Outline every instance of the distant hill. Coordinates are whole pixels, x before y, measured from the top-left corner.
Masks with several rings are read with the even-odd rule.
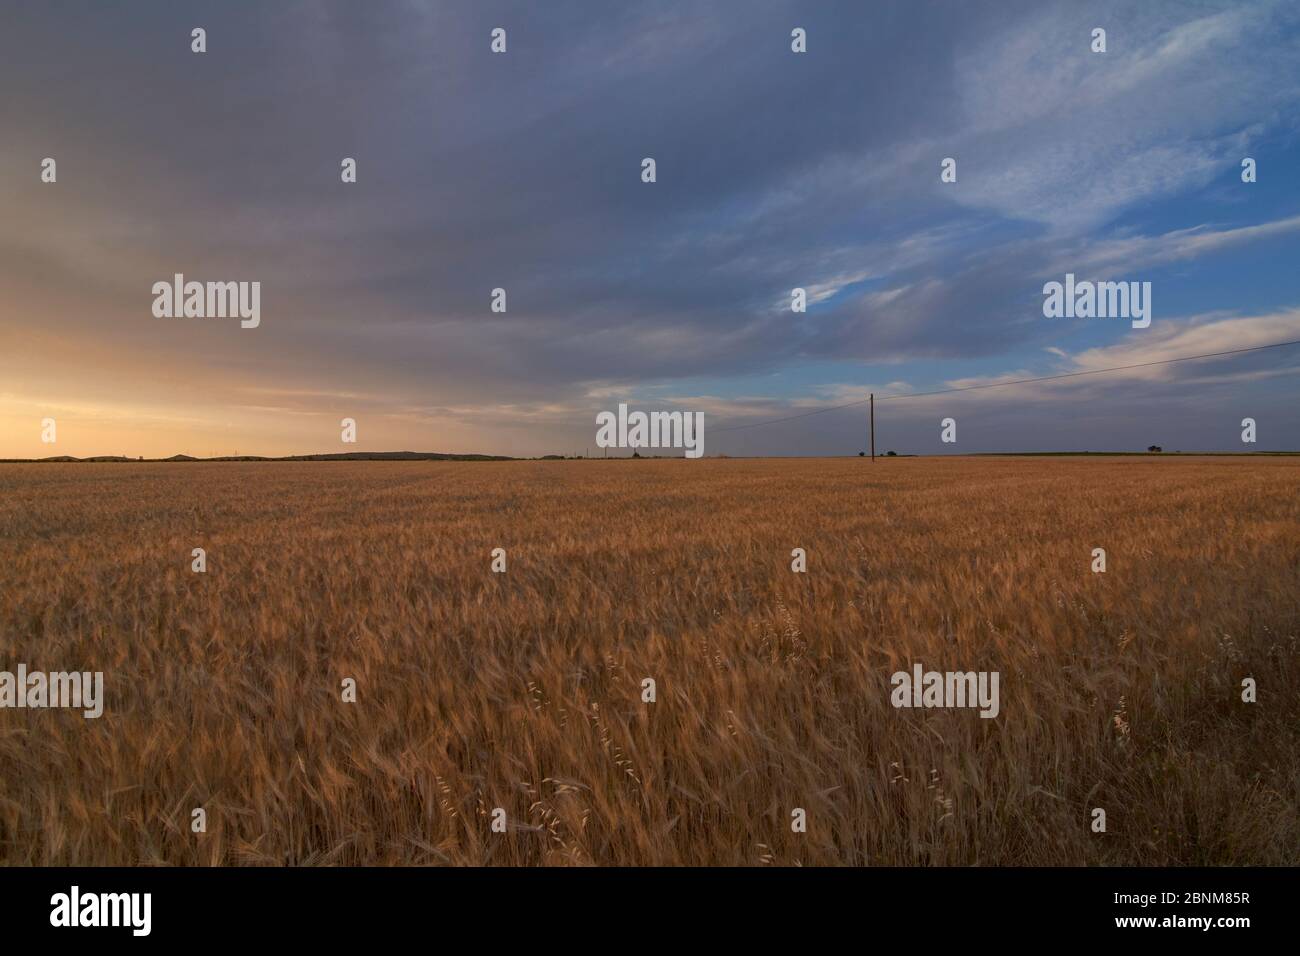
[[[273,459],[248,459],[255,460],[306,461],[385,460],[426,460],[493,461],[516,460],[506,456],[494,456],[474,454],[419,453],[408,451],[398,452],[362,452],[291,456]]]
[[[0,459],[0,463],[50,463],[119,462],[123,463],[160,462],[173,463],[184,462],[279,461],[362,461],[366,460],[419,461],[497,461],[520,460],[507,456],[496,456],[476,454],[460,454],[402,451],[392,452],[361,452],[303,455],[276,457],[254,456],[220,456],[209,458],[201,458],[180,454],[165,458],[133,458],[122,456],[97,456],[85,458],[59,456],[37,459]]]

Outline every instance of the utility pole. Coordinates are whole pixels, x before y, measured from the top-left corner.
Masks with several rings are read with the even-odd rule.
[[[874,464],[875,458],[874,422],[874,393],[870,393],[870,443],[871,459]]]

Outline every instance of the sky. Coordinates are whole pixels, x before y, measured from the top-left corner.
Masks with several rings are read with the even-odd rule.
[[[0,42],[0,457],[286,454],[397,450],[524,455],[596,453],[596,415],[626,402],[633,409],[703,412],[705,455],[844,455],[867,448],[863,406],[762,425],[876,395],[877,450],[903,454],[1142,449],[1229,451],[1300,448],[1300,347],[912,399],[907,394],[1125,365],[1300,339],[1300,6],[1292,2],[777,2],[518,2],[51,2],[9,5]],[[1044,317],[1043,286],[1070,273],[1085,281],[1151,282],[1152,320]],[[260,325],[244,329],[237,318],[155,316],[153,286],[180,273],[188,280],[260,282]],[[356,420],[356,444],[342,444],[341,419]],[[1244,417],[1256,420],[1257,444],[1241,443]],[[807,289],[807,312],[791,311],[792,289]],[[494,288],[506,289],[507,312],[490,311]],[[356,159],[356,183],[342,182],[342,159]],[[193,28],[206,30],[206,53],[191,51]],[[807,53],[791,51],[793,29],[805,29]],[[955,420],[956,443],[941,442],[943,418]],[[496,27],[506,30],[506,53],[491,52]],[[1256,160],[1256,182],[1241,181],[1245,157]],[[44,419],[55,419],[57,442],[42,442]],[[956,160],[956,182],[941,181],[944,159]],[[56,181],[42,182],[43,159],[56,160]],[[656,160],[656,181],[641,181],[645,157]],[[1092,51],[1095,28],[1106,30],[1106,52]]]

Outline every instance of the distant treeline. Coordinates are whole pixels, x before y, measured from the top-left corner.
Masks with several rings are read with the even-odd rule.
[[[343,461],[366,460],[413,460],[496,461],[519,460],[510,457],[473,454],[421,453],[404,451],[400,452],[361,452],[270,457],[262,456],[219,456],[208,458],[200,458],[184,455],[177,455],[166,458],[133,458],[122,456],[99,456],[84,458],[62,456],[38,459],[0,459],[4,463],[77,462],[166,462],[261,461]]]

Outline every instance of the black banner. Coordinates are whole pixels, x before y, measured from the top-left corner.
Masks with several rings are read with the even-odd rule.
[[[492,944],[546,941],[664,942],[678,931],[698,938],[770,942],[779,936],[846,934],[864,941],[958,942],[1057,939],[1213,940],[1222,943],[1285,931],[1296,873],[1285,869],[550,869],[10,869],[0,870],[0,904],[6,942],[34,938],[148,942],[217,944],[270,940],[296,943],[398,940],[416,933],[466,934]]]

